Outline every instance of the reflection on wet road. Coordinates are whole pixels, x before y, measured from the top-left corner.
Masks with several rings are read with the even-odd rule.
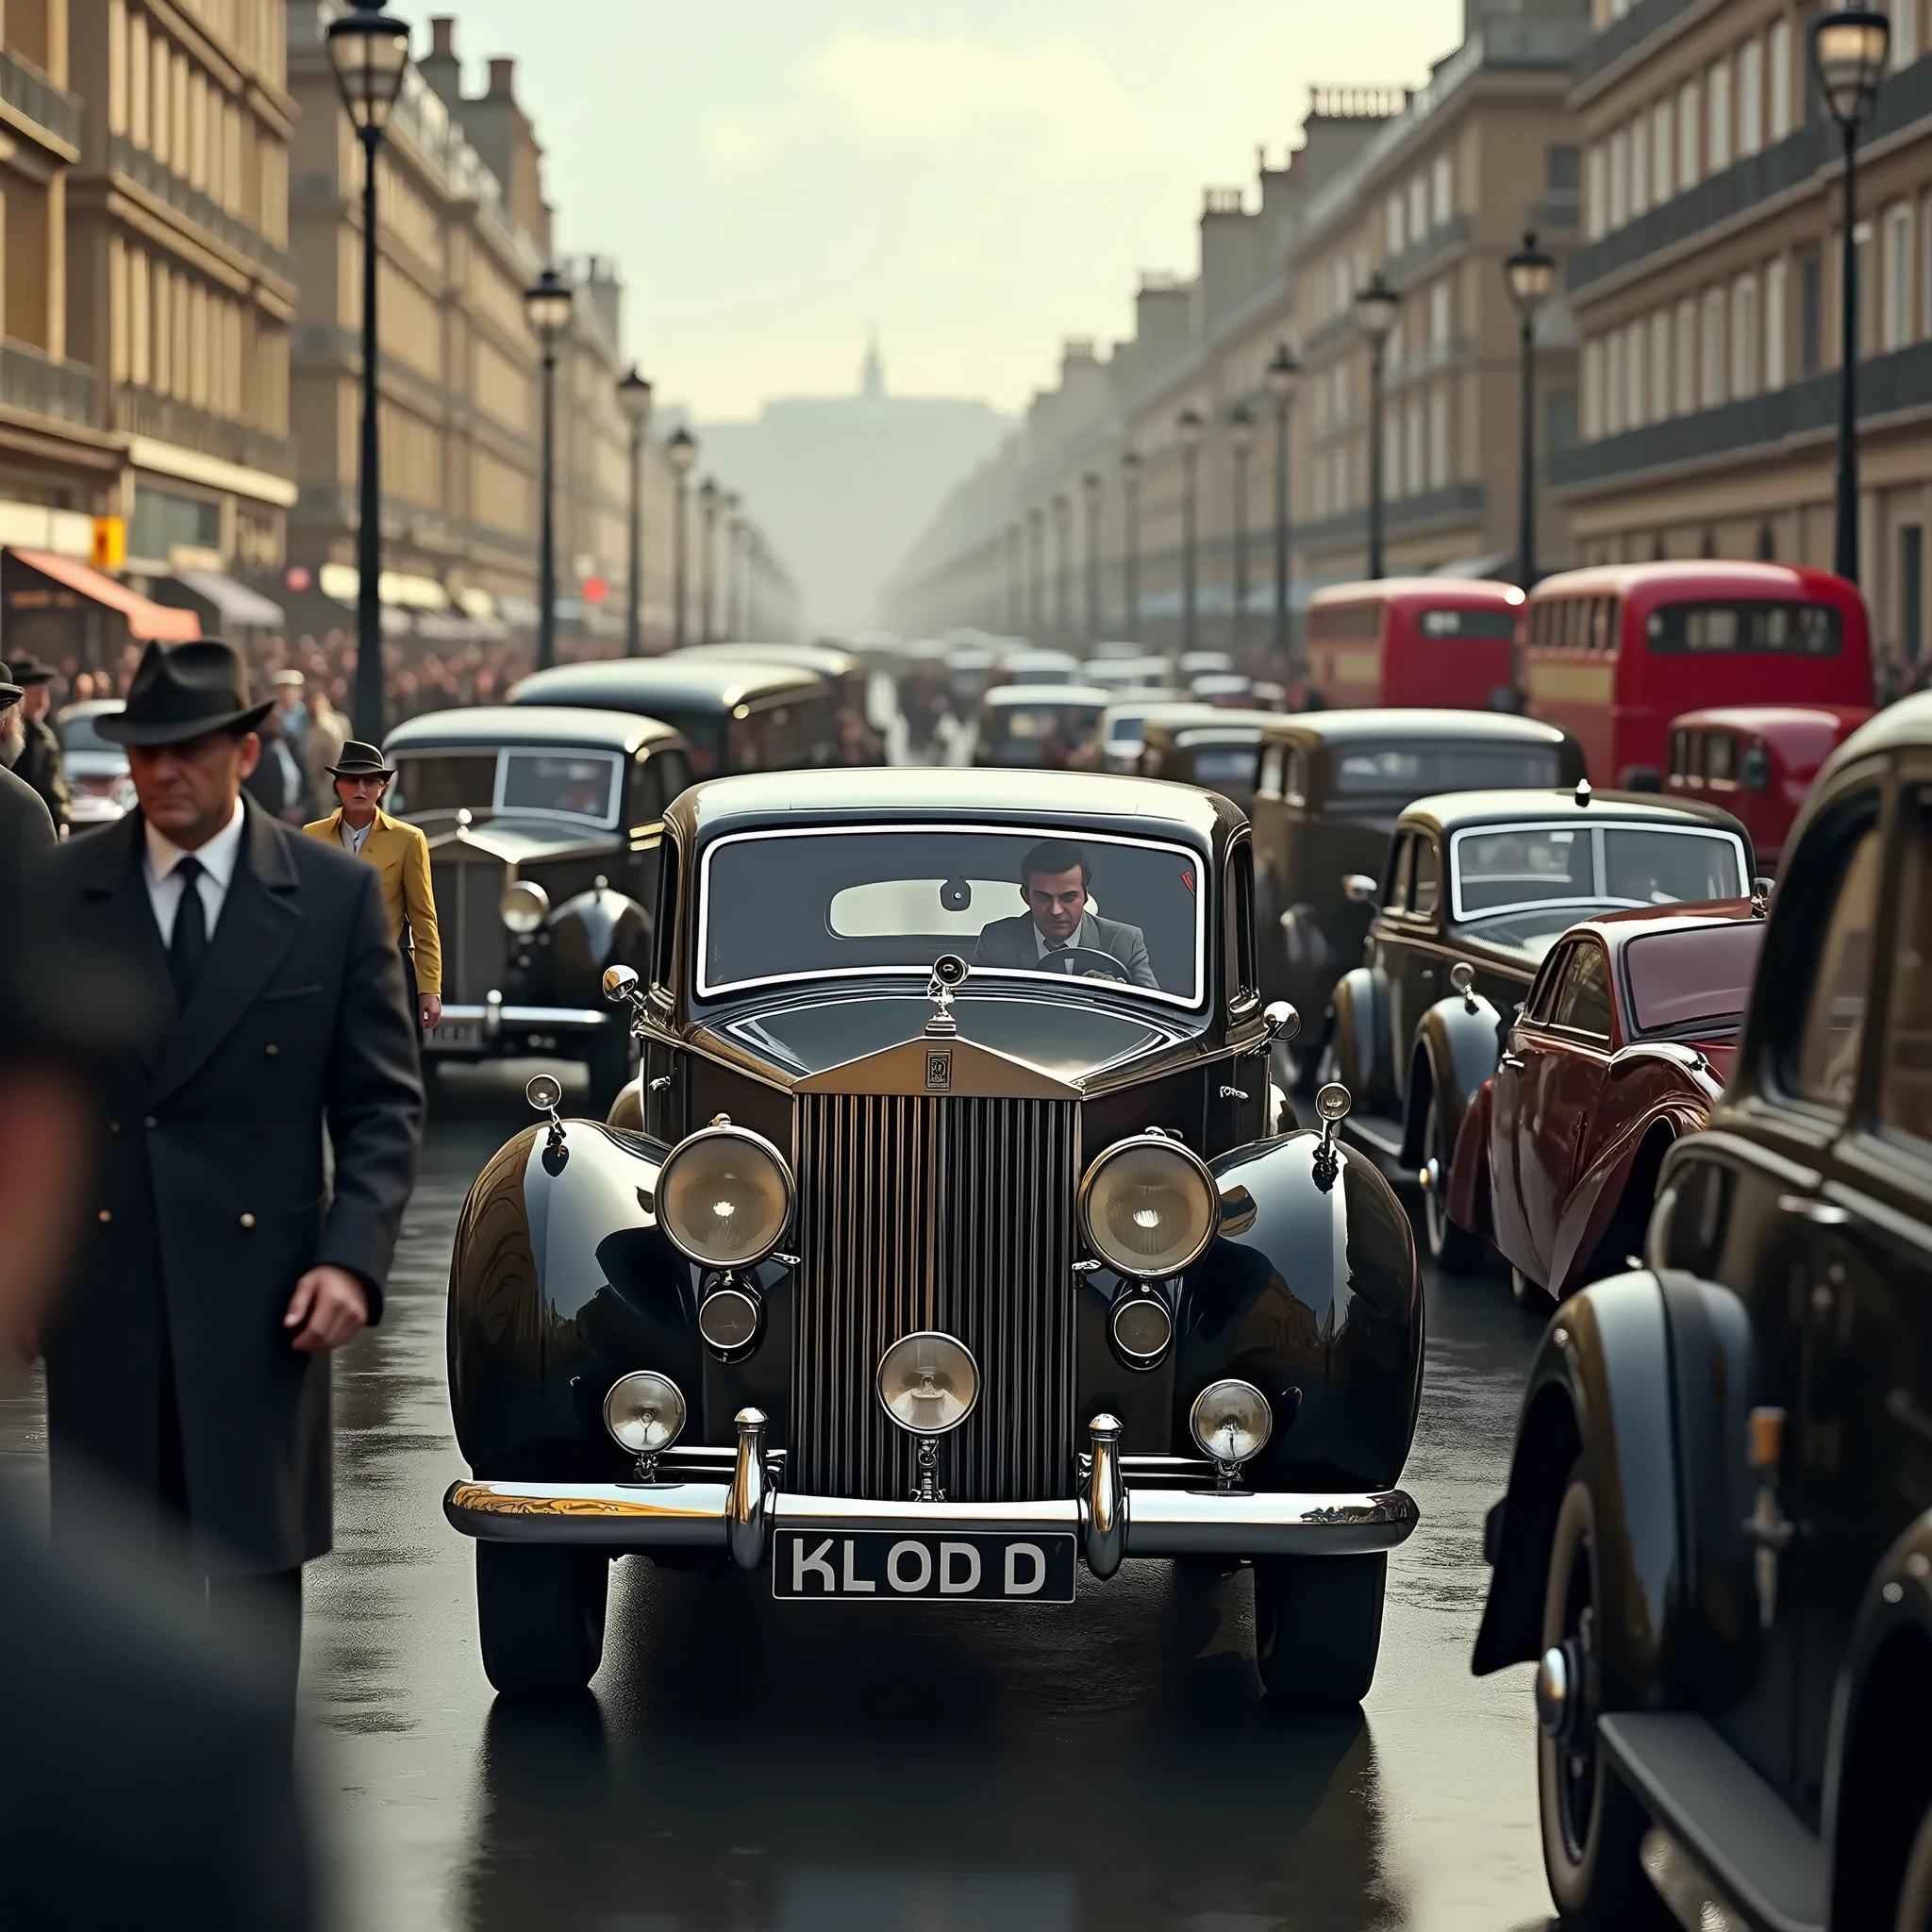
[[[442,1305],[451,1232],[469,1178],[521,1118],[508,1068],[443,1096],[384,1322],[339,1363],[337,1553],[310,1569],[306,1691],[325,1747],[316,1765],[318,1807],[335,1842],[342,1921],[371,1932],[459,1926],[787,1932],[1058,1932],[1058,1928],[1511,1927],[1544,1924],[1549,1909],[1537,1849],[1531,1715],[1524,1672],[1477,1683],[1467,1662],[1487,1574],[1480,1558],[1481,1514],[1499,1492],[1534,1329],[1496,1280],[1431,1284],[1428,1374],[1420,1438],[1405,1480],[1424,1507],[1424,1526],[1394,1560],[1377,1685],[1359,1719],[1286,1724],[1265,1707],[1248,1656],[1249,1579],[1134,1563],[1067,1608],[780,1606],[758,1576],[724,1583],[629,1559],[615,1567],[606,1657],[591,1701],[559,1717],[494,1706],[477,1660],[470,1547],[442,1522],[441,1490],[460,1471],[443,1390]],[[31,1459],[29,1402],[0,1417],[0,1458]]]

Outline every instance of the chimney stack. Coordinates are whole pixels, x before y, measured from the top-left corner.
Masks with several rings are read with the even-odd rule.
[[[441,56],[450,56],[454,54],[454,35],[455,20],[453,16],[436,16],[431,18],[430,24],[432,35],[432,53]]]
[[[489,77],[488,93],[493,97],[510,97],[514,91],[515,59],[509,57],[494,57],[490,59],[488,65]]]

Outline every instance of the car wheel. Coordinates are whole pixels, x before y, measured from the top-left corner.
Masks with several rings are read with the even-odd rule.
[[[495,1690],[512,1697],[556,1699],[572,1695],[585,1689],[600,1664],[605,1627],[609,1559],[603,1550],[478,1541],[475,1547],[477,1599],[482,1658],[486,1674]]]
[[[589,1115],[595,1119],[605,1119],[635,1070],[634,1042],[628,1027],[621,1024],[607,1024],[593,1036],[587,1058],[590,1078]]]
[[[1350,1556],[1257,1557],[1253,1564],[1257,1666],[1267,1692],[1277,1705],[1295,1710],[1338,1710],[1358,1705],[1373,1684],[1379,1649],[1387,1573],[1387,1553]]]
[[[1478,1238],[1457,1225],[1447,1213],[1446,1193],[1454,1149],[1446,1136],[1436,1098],[1432,1092],[1427,1108],[1423,1139],[1425,1158],[1435,1161],[1436,1182],[1423,1191],[1424,1232],[1430,1257],[1445,1274],[1470,1274],[1480,1269],[1484,1260],[1483,1244]]]
[[[1546,1315],[1555,1306],[1555,1299],[1548,1291],[1533,1280],[1512,1262],[1510,1270],[1512,1298],[1518,1307],[1540,1316]]]
[[[1596,1539],[1592,1500],[1581,1458],[1572,1468],[1553,1534],[1541,1626],[1543,1663],[1538,1669],[1538,1783],[1541,1838],[1547,1879],[1563,1925],[1574,1932],[1611,1932],[1611,1928],[1670,1926],[1674,1922],[1641,1868],[1639,1848],[1649,1821],[1640,1805],[1610,1769],[1593,1734],[1601,1683],[1596,1634],[1604,1622],[1595,1558]],[[1544,1692],[1551,1652],[1560,1656],[1566,1690],[1559,1708]]]
[[[1894,1932],[1932,1932],[1932,1811],[1928,1811],[1919,1826],[1908,1855],[1894,1922]]]

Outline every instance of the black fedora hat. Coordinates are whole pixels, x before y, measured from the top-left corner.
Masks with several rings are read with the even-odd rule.
[[[338,762],[325,769],[331,777],[393,776],[392,768],[387,765],[379,748],[368,742],[351,740],[346,741]]]
[[[244,667],[239,652],[224,640],[204,638],[168,646],[154,641],[147,645],[130,685],[125,710],[97,718],[93,728],[106,740],[134,746],[158,746],[179,742],[218,730],[251,729],[272,709],[273,700],[250,703]]]
[[[23,686],[14,680],[14,675],[8,664],[0,661],[0,710],[18,704],[24,695]]]
[[[11,676],[16,683],[27,687],[51,682],[58,674],[54,666],[29,656],[23,658],[16,658],[11,660]]]

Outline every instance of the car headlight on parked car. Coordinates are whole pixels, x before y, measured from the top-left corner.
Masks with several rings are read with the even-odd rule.
[[[535,933],[542,924],[550,910],[550,901],[542,887],[531,880],[515,880],[506,888],[497,902],[500,921],[509,932],[520,937]]]
[[[974,1357],[963,1342],[944,1333],[923,1331],[905,1336],[886,1351],[877,1373],[877,1388],[881,1402],[894,1422],[910,1433],[922,1436],[939,1436],[959,1426],[973,1411],[978,1394],[978,1373]]]
[[[686,1419],[686,1402],[677,1385],[665,1375],[648,1370],[628,1373],[610,1385],[602,1408],[607,1430],[621,1448],[637,1457],[652,1457],[670,1446],[682,1432]]]
[[[795,1183],[778,1148],[757,1133],[737,1125],[722,1124],[703,1128],[678,1143],[659,1171],[655,1198],[658,1220],[671,1241],[689,1259],[716,1270],[750,1267],[768,1256],[781,1240],[792,1211]]]
[[[1210,1383],[1198,1396],[1191,1410],[1190,1424],[1194,1439],[1203,1453],[1223,1466],[1238,1466],[1255,1457],[1266,1444],[1273,1431],[1273,1415],[1267,1399],[1258,1389],[1240,1378],[1226,1378]]]
[[[1108,1266],[1133,1279],[1154,1279],[1180,1274],[1199,1258],[1212,1241],[1219,1224],[1219,1193],[1205,1162],[1178,1141],[1149,1133],[1119,1141],[1102,1152],[1089,1168],[1081,1185],[1078,1206],[1088,1243]]]

